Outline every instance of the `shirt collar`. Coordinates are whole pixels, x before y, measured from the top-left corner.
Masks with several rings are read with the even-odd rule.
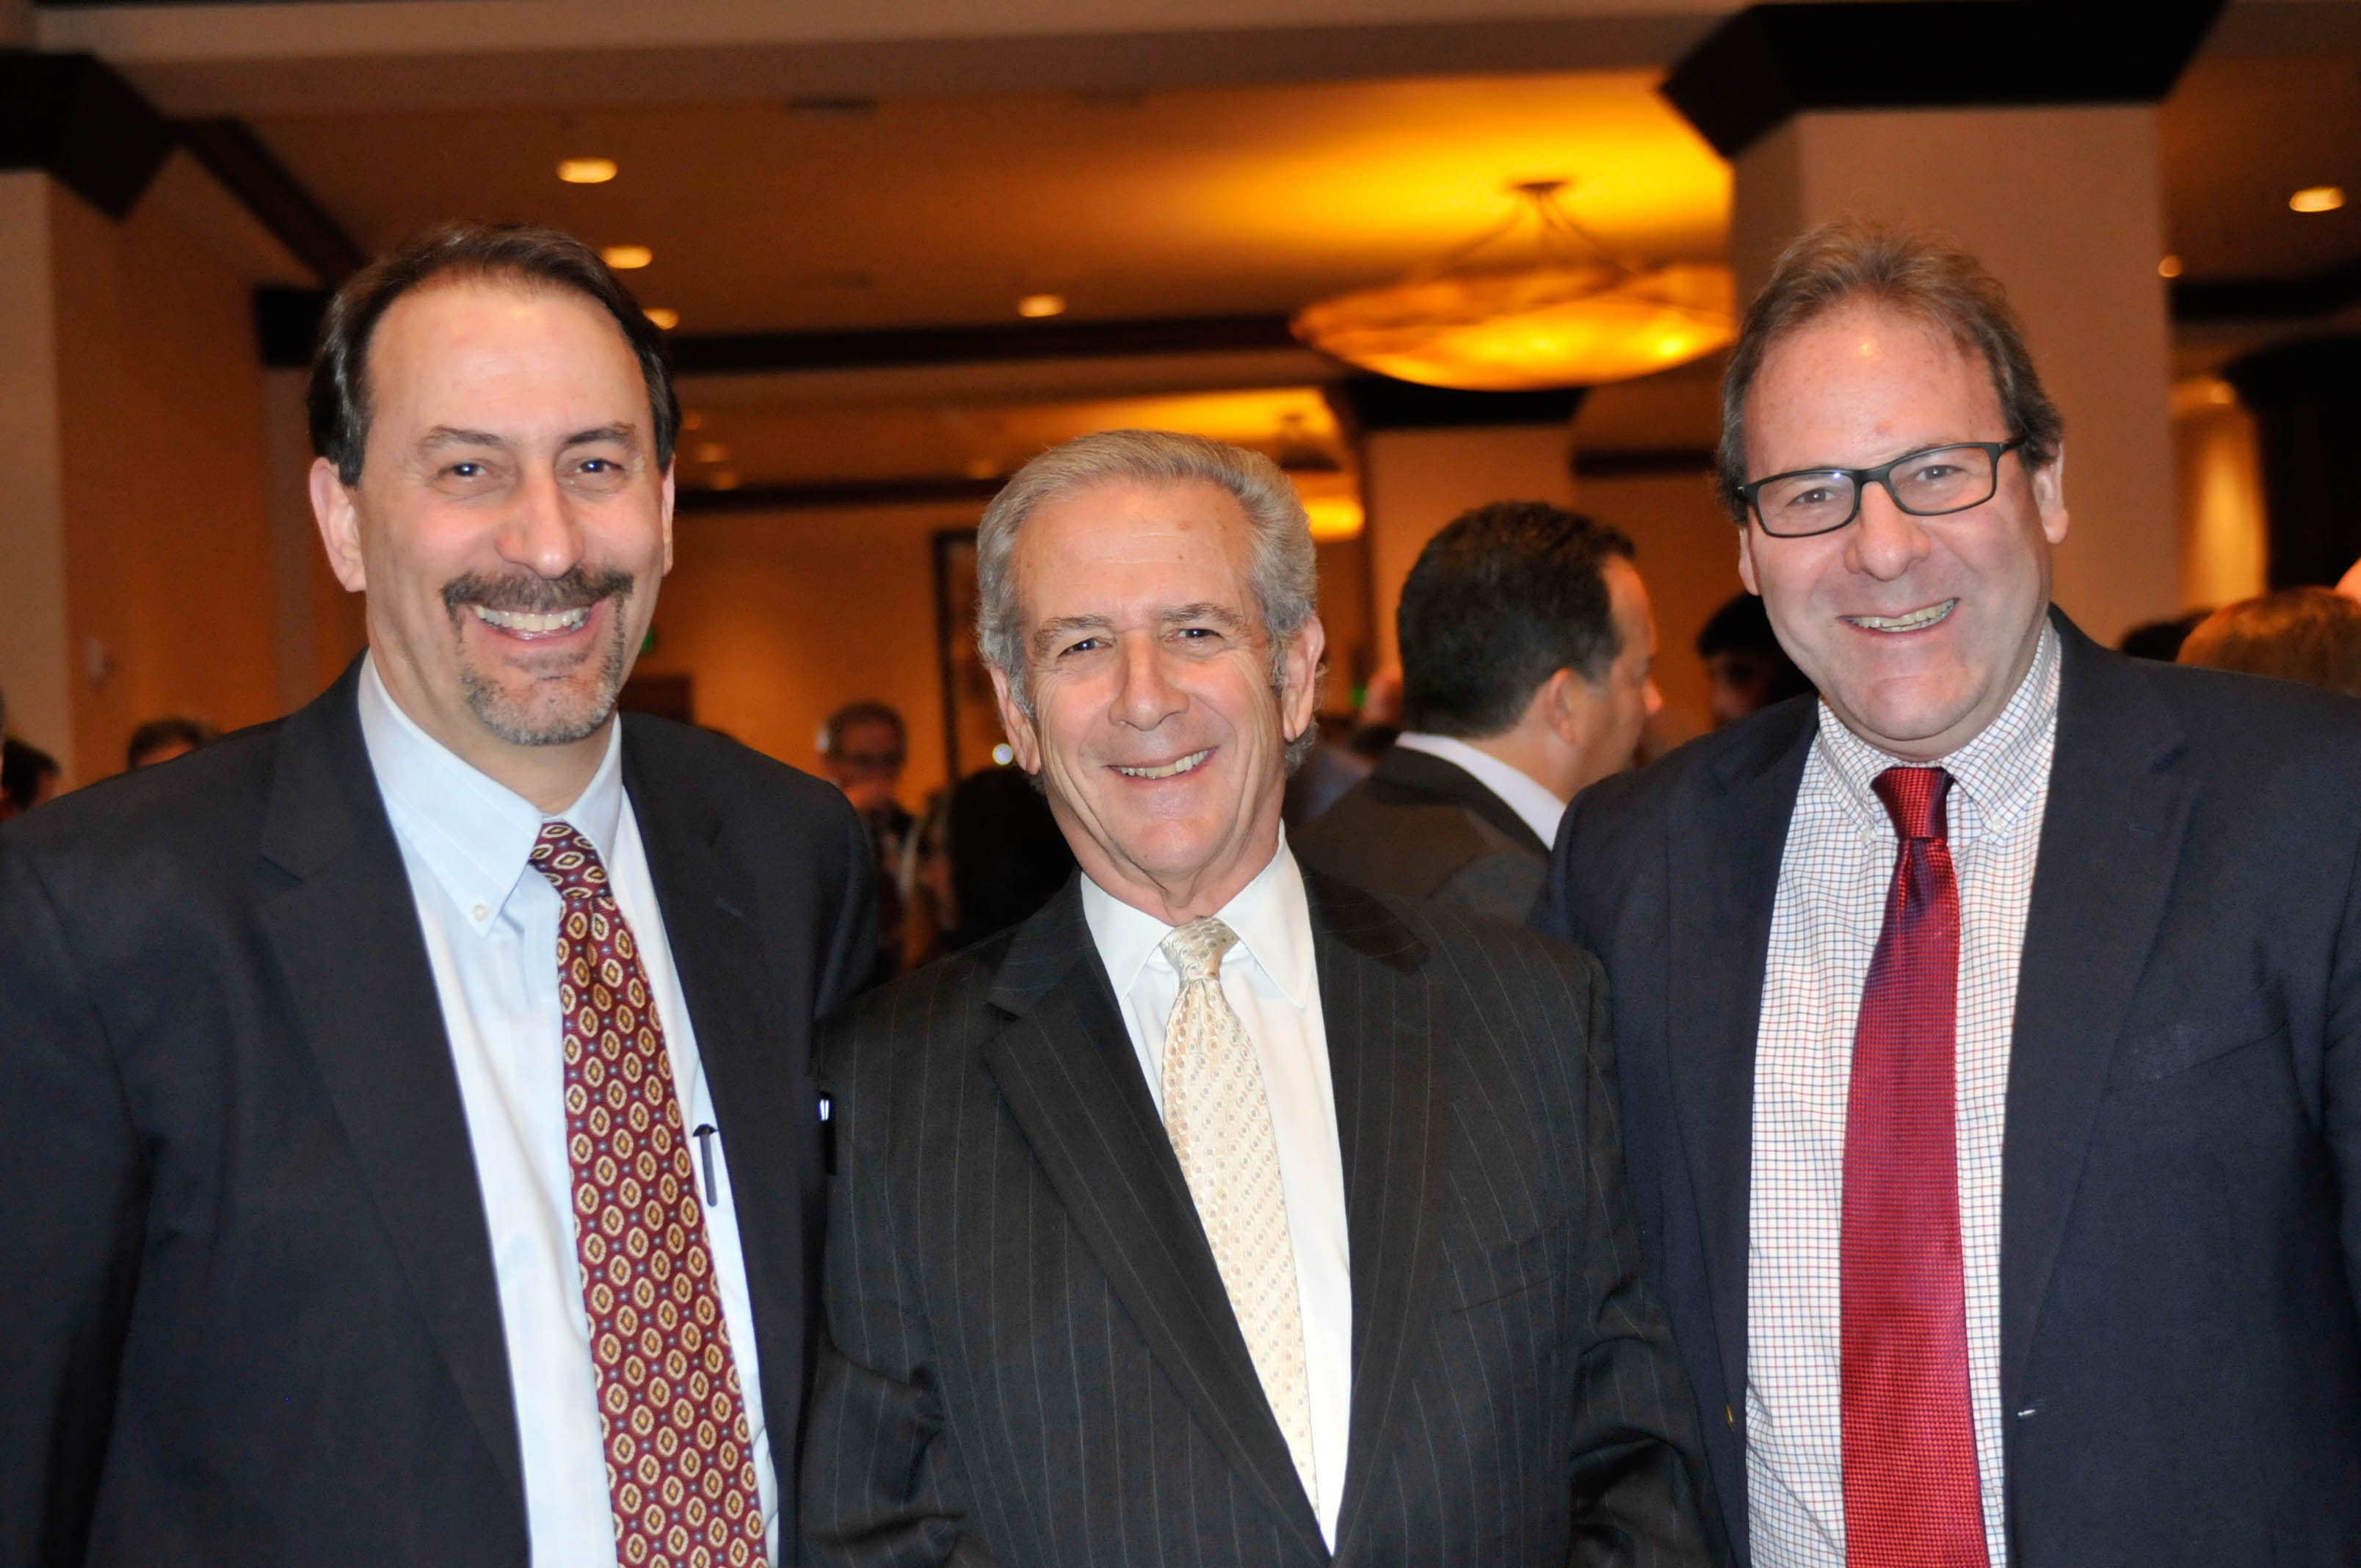
[[[1568,803],[1517,768],[1461,740],[1431,732],[1402,732],[1393,743],[1406,749],[1437,757],[1462,768],[1510,806],[1547,846],[1554,843],[1557,828]]]
[[[1981,832],[2002,832],[2020,819],[2046,784],[2057,722],[2061,647],[2055,629],[2044,621],[2034,661],[2011,698],[1993,722],[1952,753],[1929,764],[1912,764],[1869,743],[1845,726],[1823,700],[1818,707],[1818,745],[1859,827],[1892,838],[1892,817],[1872,789],[1873,779],[1891,766],[1939,765],[1955,781],[1948,804],[1948,836],[1966,839]]]
[[[1316,992],[1316,970],[1312,943],[1308,901],[1301,872],[1282,832],[1273,860],[1216,914],[1239,938],[1231,958],[1242,950],[1299,1010],[1307,1005]],[[1143,968],[1152,964],[1169,971],[1171,966],[1161,951],[1161,944],[1176,927],[1114,896],[1085,874],[1081,881],[1085,919],[1117,995],[1127,993]]]
[[[535,806],[467,763],[424,731],[390,696],[369,656],[365,658],[358,685],[357,708],[370,764],[393,827],[479,929],[485,929],[518,884],[545,817]],[[606,861],[612,861],[624,797],[620,771],[620,723],[610,726],[605,754],[584,793],[558,817],[585,834]]]

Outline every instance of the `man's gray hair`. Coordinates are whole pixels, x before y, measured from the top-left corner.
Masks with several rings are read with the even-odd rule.
[[[1316,554],[1304,509],[1291,483],[1275,463],[1259,454],[1200,436],[1161,431],[1117,430],[1083,436],[1042,452],[1016,472],[986,508],[979,527],[977,639],[982,659],[1008,676],[1020,709],[1031,715],[1027,639],[1013,569],[1016,539],[1025,521],[1041,506],[1082,489],[1107,484],[1170,485],[1199,482],[1217,487],[1237,500],[1255,541],[1247,576],[1269,644],[1270,678],[1275,690],[1283,686],[1285,656],[1317,609]],[[1315,740],[1318,726],[1309,724],[1286,752],[1290,770]]]

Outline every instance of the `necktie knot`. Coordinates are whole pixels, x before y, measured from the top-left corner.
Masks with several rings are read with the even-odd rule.
[[[1953,779],[1941,768],[1896,766],[1883,771],[1872,783],[1872,789],[1884,805],[1899,836],[1905,839],[1940,839],[1947,837],[1946,798]]]
[[[561,819],[544,821],[530,855],[530,861],[565,898],[592,897],[608,893],[608,876],[595,845],[577,828]]]
[[[1174,929],[1161,943],[1162,949],[1176,970],[1184,987],[1200,980],[1217,979],[1224,955],[1238,940],[1235,932],[1217,917],[1208,916]]]

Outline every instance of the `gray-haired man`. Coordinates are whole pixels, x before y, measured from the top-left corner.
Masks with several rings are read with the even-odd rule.
[[[1334,1553],[1380,1563],[1702,1562],[1693,1418],[1660,1314],[1637,1278],[1596,966],[1572,948],[1442,909],[1375,897],[1301,870],[1284,844],[1279,812],[1289,760],[1309,732],[1323,643],[1307,524],[1287,480],[1264,458],[1189,436],[1117,431],[1048,452],[1015,477],[986,513],[980,536],[981,639],[1020,764],[1039,778],[1082,869],[1061,895],[1011,935],[872,995],[825,1049],[839,1131],[826,1295],[830,1322],[805,1475],[809,1553],[821,1563],[1320,1563]]]

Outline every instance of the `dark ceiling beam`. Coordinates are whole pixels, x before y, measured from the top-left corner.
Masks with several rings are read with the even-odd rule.
[[[1813,111],[2157,102],[2166,95],[2220,15],[2227,0],[2144,0],[2135,8],[2114,0],[1896,0],[1872,5],[1831,3],[1757,5],[1727,18],[1682,59],[1659,90],[1723,157],[1732,159],[1797,114]]]
[[[171,126],[130,82],[95,56],[0,49],[0,170],[43,170],[99,210],[118,220],[127,216],[167,160],[175,144]]]
[[[2204,280],[2179,280],[2169,285],[2170,313],[2178,323],[2300,319],[2328,315],[2361,303],[2361,258],[2355,258],[2306,276],[2282,280],[2262,279]]]
[[[1356,374],[1327,388],[1325,395],[1341,425],[1356,439],[1371,432],[1569,423],[1587,390],[1580,387],[1531,391],[1478,391],[1428,386],[1376,375]]]
[[[978,479],[952,476],[741,487],[727,490],[682,488],[676,494],[675,511],[681,515],[849,510],[906,505],[987,501],[1005,484],[1005,476]]]
[[[1301,347],[1281,314],[1122,320],[1050,320],[985,325],[724,334],[678,334],[668,340],[677,375],[800,372],[1200,354]]]
[[[181,144],[268,229],[325,283],[334,286],[362,268],[369,257],[242,119],[220,118],[178,121],[174,127]]]

